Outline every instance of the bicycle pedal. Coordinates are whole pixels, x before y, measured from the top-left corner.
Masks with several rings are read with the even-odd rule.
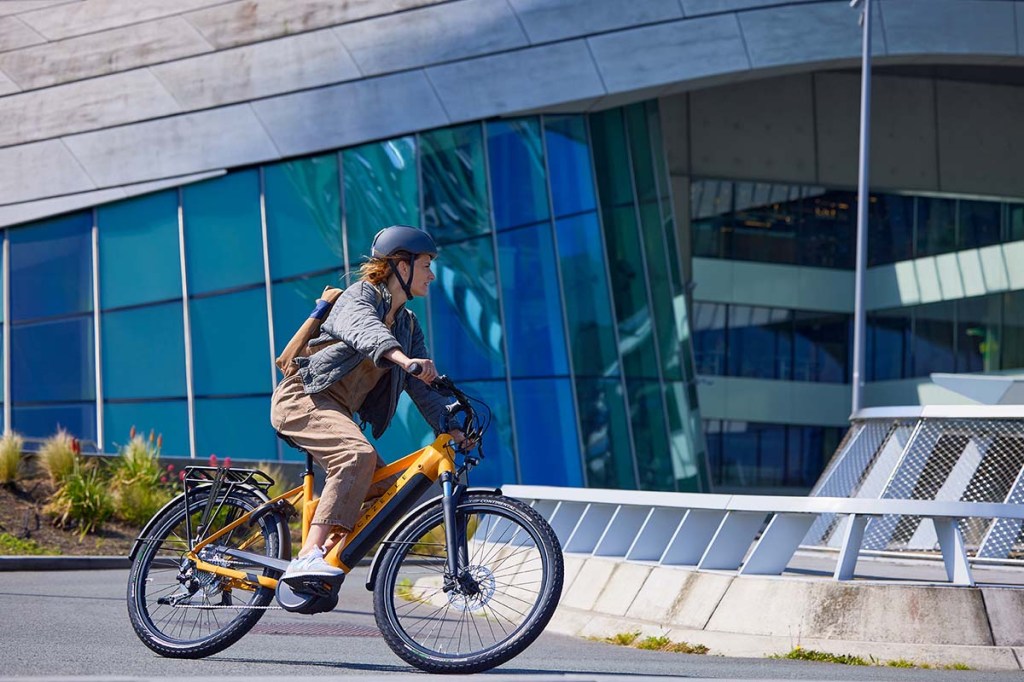
[[[328,596],[337,592],[344,580],[344,574],[333,576],[295,576],[281,580],[290,587],[293,591],[323,596]]]

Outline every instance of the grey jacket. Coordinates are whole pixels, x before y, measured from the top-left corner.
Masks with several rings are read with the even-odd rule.
[[[381,356],[391,349],[400,348],[410,358],[429,358],[422,330],[414,313],[403,306],[397,313],[393,330],[389,330],[383,321],[391,305],[391,293],[383,286],[375,286],[365,281],[360,281],[343,291],[321,327],[321,335],[310,342],[310,346],[337,341],[307,357],[300,357],[295,360],[307,394],[318,393],[351,371],[367,357],[381,368],[390,364]],[[413,378],[395,365],[390,372],[370,391],[358,413],[360,418],[371,425],[373,436],[378,439],[387,428],[395,413],[400,392],[406,390],[437,435],[444,430],[443,416],[446,399],[420,380]]]

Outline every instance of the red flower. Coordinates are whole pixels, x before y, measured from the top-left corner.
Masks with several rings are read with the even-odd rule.
[[[173,472],[174,470],[174,465],[172,464],[168,464],[166,468],[167,471],[169,472]]]
[[[226,456],[223,462],[223,466],[229,468],[231,465],[231,458]]]
[[[217,461],[218,463],[217,456],[214,454],[210,454],[209,458],[209,462],[210,466],[217,466]]]
[[[183,469],[179,473],[179,480],[182,481],[185,479],[186,473]]]
[[[160,482],[165,484],[169,481],[168,480],[167,476],[163,476],[160,478]]]

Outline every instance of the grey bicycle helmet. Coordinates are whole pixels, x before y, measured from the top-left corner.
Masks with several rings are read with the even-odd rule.
[[[374,237],[371,248],[371,257],[387,259],[391,269],[409,300],[414,298],[410,288],[415,260],[419,255],[427,254],[433,257],[437,255],[437,248],[434,241],[427,232],[414,227],[402,225],[393,225],[379,231]],[[398,269],[394,257],[404,257],[410,267],[410,274],[408,280],[403,279]]]

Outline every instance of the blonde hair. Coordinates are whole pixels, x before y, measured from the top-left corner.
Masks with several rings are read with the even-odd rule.
[[[359,268],[359,280],[366,281],[376,286],[385,283],[392,274],[393,271],[388,262],[393,260],[395,263],[407,261],[409,255],[397,255],[385,258],[373,257],[368,258]]]

